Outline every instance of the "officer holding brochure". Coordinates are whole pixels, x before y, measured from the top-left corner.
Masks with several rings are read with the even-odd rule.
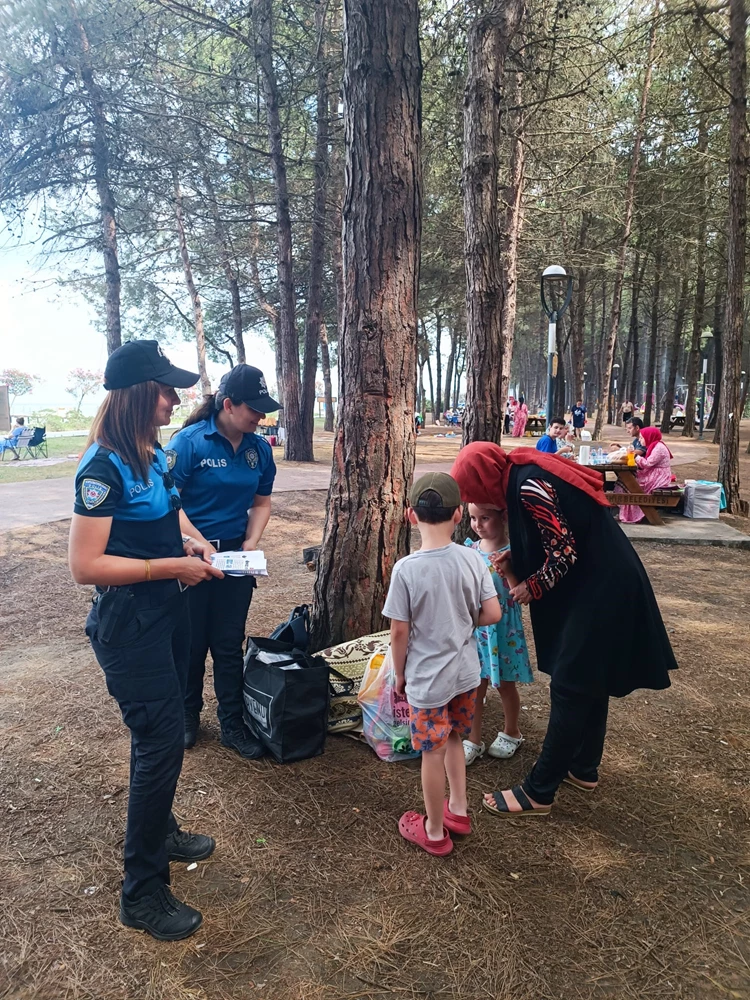
[[[182,505],[157,438],[159,427],[169,425],[174,406],[180,402],[175,389],[191,387],[199,375],[174,367],[155,340],[132,340],[114,351],[106,364],[104,388],[109,391],[92,424],[89,441],[76,475],[74,512],[70,531],[69,562],[74,581],[96,587],[85,630],[131,736],[131,760],[120,921],[127,926],[142,929],[161,940],[180,940],[195,932],[203,922],[200,912],[171,895],[169,862],[192,862],[208,858],[216,847],[213,838],[181,830],[171,810],[183,759],[183,707],[190,646],[188,591],[222,575],[199,542],[182,539],[179,512]]]
[[[216,394],[209,397],[191,414],[164,453],[182,499],[181,524],[184,535],[193,538],[207,553],[257,549],[271,513],[271,495],[276,472],[271,446],[256,431],[264,416],[281,408],[269,394],[262,371],[242,363],[223,376]],[[264,752],[245,726],[242,718],[243,646],[247,616],[255,583],[254,576],[228,576],[210,579],[192,588],[189,595],[192,632],[190,662],[185,699],[185,749],[195,746],[203,702],[203,684],[207,652],[211,651],[222,744],[251,760]]]

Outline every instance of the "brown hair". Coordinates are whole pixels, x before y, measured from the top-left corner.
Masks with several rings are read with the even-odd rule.
[[[157,439],[158,429],[155,419],[156,408],[159,396],[159,384],[154,381],[148,381],[125,388],[110,390],[94,418],[86,447],[96,443],[113,451],[137,473],[143,481],[147,480],[154,453],[154,443]]]
[[[201,421],[209,419],[217,409],[216,404],[217,394],[212,394],[205,397],[201,403],[191,412],[183,423],[182,429],[186,428]],[[219,396],[220,401],[223,402],[224,396]]]

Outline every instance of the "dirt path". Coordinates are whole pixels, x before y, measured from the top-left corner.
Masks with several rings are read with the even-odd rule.
[[[748,923],[748,777],[750,773],[748,580],[749,553],[645,546],[640,552],[652,578],[681,667],[671,690],[614,701],[600,792],[588,798],[566,787],[549,822],[507,825],[476,811],[476,833],[444,861],[428,858],[401,842],[395,824],[402,810],[420,805],[417,767],[381,764],[368,749],[342,737],[330,739],[323,757],[291,766],[244,762],[218,746],[213,706],[204,715],[207,735],[187,756],[175,808],[188,826],[217,836],[217,853],[193,872],[173,865],[175,890],[205,912],[204,928],[185,944],[161,944],[116,923],[129,741],[81,630],[90,595],[70,583],[65,564],[66,523],[0,535],[4,572],[0,619],[0,994],[3,1000],[318,1000],[413,998],[528,1000],[709,1000],[750,998],[750,927]],[[261,584],[251,612],[250,631],[265,633],[297,602],[309,597],[313,576],[300,564],[300,547],[320,541],[324,494],[287,494],[277,499],[267,550],[274,576]],[[537,752],[547,717],[546,685],[540,681],[522,693],[527,744],[509,764],[482,760],[468,773],[472,803],[478,807],[481,791],[506,786],[522,776]],[[487,736],[498,721],[499,700],[490,696]]]

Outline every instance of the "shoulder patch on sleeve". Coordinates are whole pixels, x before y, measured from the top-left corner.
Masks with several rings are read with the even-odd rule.
[[[178,456],[176,451],[172,449],[166,449],[164,452],[167,464],[169,471],[172,471],[176,464]]]
[[[84,478],[81,485],[81,499],[86,509],[90,510],[95,508],[101,504],[106,498],[110,492],[110,486],[97,480],[89,478]]]

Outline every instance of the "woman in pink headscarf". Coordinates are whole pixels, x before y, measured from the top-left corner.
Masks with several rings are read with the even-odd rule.
[[[669,487],[672,483],[672,473],[670,461],[672,454],[662,439],[661,431],[654,427],[645,427],[640,433],[639,440],[646,449],[645,456],[637,455],[635,460],[638,469],[637,479],[644,492],[648,493]],[[645,518],[642,509],[634,504],[619,507],[619,518],[621,522],[636,523]]]
[[[513,437],[523,437],[525,432],[526,425],[528,417],[528,409],[523,395],[521,395],[515,407],[514,412]]]

